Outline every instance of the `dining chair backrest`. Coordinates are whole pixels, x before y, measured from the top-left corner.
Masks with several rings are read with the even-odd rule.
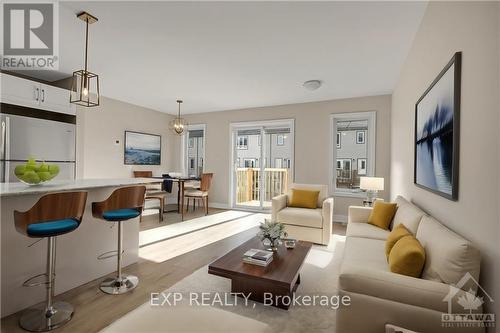
[[[201,176],[200,190],[204,192],[208,192],[210,188],[212,179],[213,177],[213,173],[203,173]]]
[[[117,210],[122,209],[135,209],[142,213],[145,197],[146,187],[142,185],[140,186],[132,186],[124,187],[117,189],[105,200],[100,202],[96,202],[92,203],[92,213],[95,218],[102,218],[104,212]]]
[[[74,219],[81,223],[86,204],[87,196],[87,192],[81,191],[77,191],[75,192],[71,192],[51,193],[43,196],[36,202],[34,206],[27,211],[24,212],[14,211],[14,218],[16,230],[21,233],[27,235],[27,231],[28,225],[36,223],[41,223],[49,221],[68,219]]]
[[[134,177],[137,178],[151,178],[153,175],[152,171],[133,171]]]

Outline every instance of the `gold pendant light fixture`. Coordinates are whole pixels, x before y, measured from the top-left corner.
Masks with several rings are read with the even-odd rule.
[[[89,32],[88,34],[89,25],[98,21],[97,18],[86,12],[82,12],[76,16],[86,23],[85,36],[85,65],[84,69],[73,72],[72,84],[70,92],[70,103],[72,103],[86,107],[99,106],[99,78],[97,74],[88,71],[88,50]]]
[[[181,135],[185,134],[187,131],[188,124],[186,120],[183,118],[181,118],[181,111],[180,111],[182,100],[177,100],[178,106],[178,113],[177,117],[170,122],[169,126],[173,133],[180,136]]]

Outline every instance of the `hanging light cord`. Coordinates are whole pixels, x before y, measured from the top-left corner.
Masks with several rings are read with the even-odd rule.
[[[85,54],[85,72],[87,72],[88,66],[87,68],[88,58],[88,33],[89,23],[89,19],[87,16],[86,21],[86,37]]]

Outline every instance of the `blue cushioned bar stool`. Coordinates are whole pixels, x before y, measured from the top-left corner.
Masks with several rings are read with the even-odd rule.
[[[94,217],[118,224],[117,274],[115,278],[107,278],[101,283],[100,288],[103,292],[110,294],[122,294],[135,288],[138,283],[138,277],[131,275],[122,275],[122,268],[123,244],[122,222],[131,219],[138,217],[142,212],[146,189],[146,186],[133,186],[116,189],[105,201],[92,203],[92,212]]]
[[[87,196],[87,192],[65,192],[45,195],[29,210],[25,212],[14,211],[14,218],[17,231],[31,238],[48,238],[47,263],[47,272],[24,281],[23,286],[31,286],[46,285],[46,301],[43,305],[30,308],[24,312],[19,321],[20,326],[25,330],[39,332],[56,329],[71,320],[73,313],[73,307],[67,302],[53,302],[55,277],[56,251],[56,237],[74,231],[80,225],[84,213]],[[44,277],[43,281],[35,282],[39,277]]]

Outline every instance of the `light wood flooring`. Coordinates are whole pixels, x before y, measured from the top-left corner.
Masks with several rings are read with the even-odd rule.
[[[142,259],[137,263],[124,268],[124,273],[137,275],[140,279],[138,287],[132,292],[121,295],[108,295],[101,292],[98,287],[103,278],[95,280],[57,296],[57,299],[71,303],[75,309],[75,314],[72,320],[67,324],[53,332],[97,332],[144,303],[149,301],[151,292],[160,292],[168,288],[200,268],[208,264],[255,235],[259,228],[255,227],[169,259],[165,260],[150,260]],[[1,332],[25,332],[17,326],[20,312],[1,319]],[[171,243],[178,240],[173,239],[162,242],[165,247],[162,251],[159,247],[157,251],[168,252],[168,247],[177,247],[178,243]],[[345,225],[334,225],[333,233],[345,236]],[[216,231],[207,229],[200,232],[210,232],[213,236]],[[193,242],[199,242],[199,238],[194,237]],[[223,228],[219,228],[221,233],[227,232]],[[161,243],[153,246],[161,247]],[[186,219],[192,218],[186,214]]]

